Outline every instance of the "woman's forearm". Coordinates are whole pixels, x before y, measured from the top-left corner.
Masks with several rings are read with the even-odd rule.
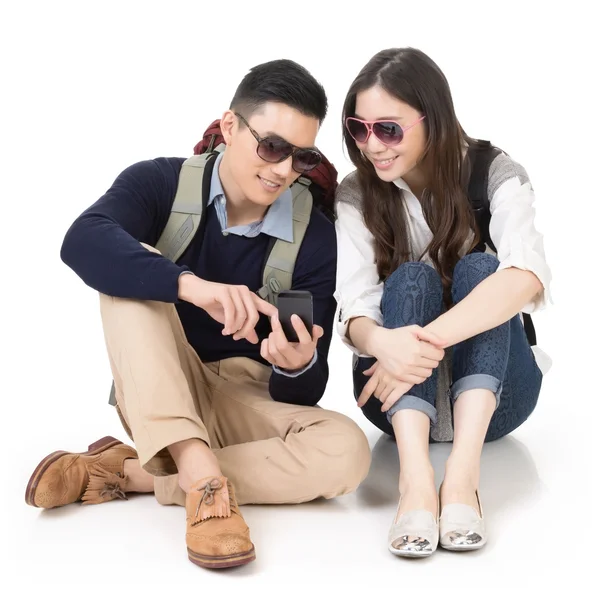
[[[363,354],[374,356],[374,345],[373,341],[377,331],[380,327],[375,321],[367,317],[360,317],[352,318],[349,323],[347,335],[352,345],[356,348]]]
[[[448,311],[429,324],[425,329],[431,331],[444,341],[446,348],[506,322],[520,312],[523,307],[542,291],[543,287],[540,281],[532,272],[510,267],[496,272],[484,280],[466,297]]]

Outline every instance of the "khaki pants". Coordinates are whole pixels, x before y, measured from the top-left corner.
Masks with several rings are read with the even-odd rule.
[[[204,365],[187,341],[174,305],[160,302],[123,299],[101,295],[100,300],[102,319],[111,368],[115,383],[118,411],[125,429],[135,444],[142,467],[155,477],[155,494],[161,504],[185,504],[185,495],[179,486],[176,466],[167,448],[170,444],[189,439],[201,439],[212,449],[218,460],[224,475],[232,481],[240,504],[281,503],[300,503],[320,497],[330,498],[354,491],[366,476],[370,465],[370,451],[366,437],[354,421],[343,415],[317,407],[304,407],[272,401],[267,390],[271,368],[246,358],[234,358]]]

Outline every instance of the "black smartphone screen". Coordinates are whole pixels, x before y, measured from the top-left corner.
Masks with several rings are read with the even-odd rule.
[[[313,318],[313,301],[311,292],[300,290],[286,290],[278,293],[277,304],[280,319],[285,336],[289,342],[299,342],[298,337],[292,323],[291,318],[294,314],[300,317],[312,338]]]

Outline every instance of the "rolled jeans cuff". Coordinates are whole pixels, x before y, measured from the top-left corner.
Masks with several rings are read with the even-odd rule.
[[[455,382],[451,388],[450,393],[451,401],[454,404],[459,396],[463,392],[475,389],[482,389],[491,391],[496,396],[496,409],[498,408],[502,391],[502,382],[493,376],[485,374],[476,374],[466,376]]]
[[[401,409],[413,409],[425,413],[429,418],[432,424],[437,423],[437,412],[434,406],[428,402],[418,397],[409,395],[403,395],[387,412],[387,418],[390,423],[392,422],[392,416]]]

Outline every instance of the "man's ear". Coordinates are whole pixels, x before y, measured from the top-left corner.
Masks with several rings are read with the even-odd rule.
[[[237,118],[232,110],[227,110],[223,115],[220,122],[221,131],[223,135],[226,145],[230,146],[234,131],[238,128]]]

